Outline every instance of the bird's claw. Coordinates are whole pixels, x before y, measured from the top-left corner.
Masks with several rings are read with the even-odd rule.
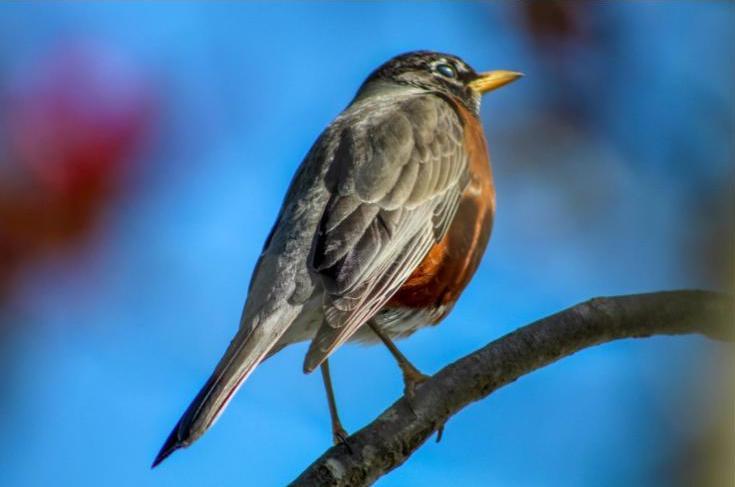
[[[335,446],[344,445],[347,449],[350,454],[353,454],[352,449],[347,441],[349,435],[341,426],[333,429],[332,435],[333,437],[333,442]]]
[[[410,368],[406,367],[403,371],[404,385],[404,394],[410,398],[414,397],[417,387],[430,379],[431,377],[420,372],[416,369],[412,367]]]

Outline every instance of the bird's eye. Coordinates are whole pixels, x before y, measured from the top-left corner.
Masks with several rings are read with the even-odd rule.
[[[448,64],[438,64],[435,68],[436,71],[443,76],[449,78],[456,78],[457,74],[455,68]]]

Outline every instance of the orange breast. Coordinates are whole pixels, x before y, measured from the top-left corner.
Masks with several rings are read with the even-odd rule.
[[[421,263],[388,303],[386,307],[399,307],[418,308],[437,307],[453,303],[468,284],[477,268],[489,240],[495,208],[495,193],[485,137],[479,120],[472,114],[459,107],[465,123],[465,146],[468,152],[469,160],[470,181],[463,195],[455,217],[443,239],[432,247]]]

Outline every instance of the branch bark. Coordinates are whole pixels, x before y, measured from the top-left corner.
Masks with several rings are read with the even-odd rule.
[[[735,341],[735,307],[732,297],[712,292],[689,290],[652,293],[592,299],[525,326],[446,366],[420,387],[410,402],[403,396],[368,425],[348,438],[349,449],[342,445],[330,448],[301,474],[291,486],[356,486],[372,484],[380,477],[403,463],[436,431],[452,416],[471,403],[479,400],[522,376],[585,348],[621,338],[638,338],[658,335],[701,334],[718,340]]]

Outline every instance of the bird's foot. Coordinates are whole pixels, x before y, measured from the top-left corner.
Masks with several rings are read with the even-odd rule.
[[[341,425],[336,425],[338,426],[334,426],[332,431],[333,443],[336,446],[340,445],[344,445],[347,449],[350,454],[352,454],[352,449],[347,441],[349,435],[346,431]]]
[[[404,385],[404,394],[409,398],[414,397],[417,387],[430,379],[432,377],[422,373],[409,363],[402,366]]]

